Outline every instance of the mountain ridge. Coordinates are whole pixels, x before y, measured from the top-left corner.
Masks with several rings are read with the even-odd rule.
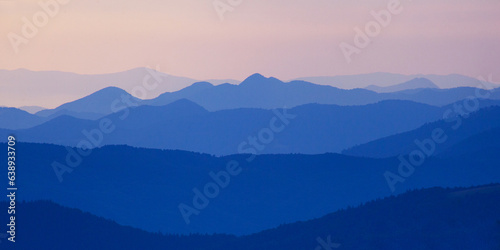
[[[442,108],[409,101],[389,100],[373,104],[357,106],[346,106],[319,104],[306,104],[285,111],[281,109],[272,110],[249,108],[215,111],[210,111],[187,99],[182,99],[163,106],[155,106],[143,105],[126,109],[101,118],[112,122],[115,129],[102,140],[102,145],[119,144],[149,148],[176,149],[223,155],[252,150],[252,146],[240,146],[250,137],[256,135],[263,129],[269,127],[270,122],[277,117],[277,113],[291,113],[293,118],[281,132],[273,134],[273,140],[259,153],[302,153],[313,154],[329,152],[339,152],[343,149],[364,142],[417,128],[427,122],[441,119]],[[79,141],[86,138],[82,135],[82,130],[91,131],[99,127],[99,121],[73,119],[67,120],[54,119],[43,124],[25,130],[15,131],[19,136],[25,137],[27,142],[54,143],[69,146],[76,146]],[[376,122],[379,127],[373,127]],[[60,132],[55,134],[51,131]]]
[[[318,218],[339,209],[358,205],[368,201],[403,193],[410,189],[434,187],[470,186],[497,183],[500,169],[495,166],[499,156],[488,154],[480,160],[461,155],[445,158],[431,157],[404,183],[399,183],[394,193],[390,191],[383,173],[387,171],[397,171],[399,163],[398,158],[382,159],[361,158],[336,154],[306,155],[301,154],[273,155],[259,155],[252,161],[247,161],[250,155],[232,155],[222,157],[176,150],[162,150],[113,145],[96,148],[81,158],[74,157],[78,149],[53,145],[25,143],[20,137],[17,149],[19,158],[17,164],[24,167],[15,170],[20,177],[16,184],[23,187],[23,192],[18,194],[16,200],[32,200],[49,199],[64,206],[77,208],[125,225],[137,227],[151,232],[178,233],[230,233],[238,235],[247,235],[288,223]],[[227,188],[221,188],[218,196],[209,200],[209,204],[197,214],[189,217],[191,223],[187,224],[179,209],[180,203],[193,207],[194,187],[203,192],[204,186],[215,181],[210,173],[216,174],[226,170],[227,163],[236,163],[241,172],[230,179]],[[63,182],[59,182],[53,168],[55,161],[62,165],[72,164],[72,171],[61,174]]]
[[[366,87],[365,89],[371,90],[376,92],[379,93],[388,93],[401,91],[413,89],[428,88],[435,89],[439,89],[439,87],[431,81],[425,78],[416,78],[409,81],[395,85],[385,87],[381,87],[376,85],[371,85]]]
[[[151,233],[119,224],[113,221],[96,216],[78,209],[65,207],[50,201],[39,201],[21,202],[19,210],[26,219],[18,221],[19,233],[30,240],[16,242],[14,249],[20,248],[27,249],[43,248],[56,250],[61,249],[91,249],[106,248],[135,249],[180,249],[195,250],[237,249],[248,250],[273,249],[315,249],[322,241],[338,248],[359,249],[376,246],[380,249],[419,249],[431,247],[438,249],[444,248],[495,249],[500,243],[497,236],[500,235],[500,218],[496,212],[500,209],[499,204],[492,201],[500,197],[499,184],[463,188],[432,188],[413,190],[397,196],[370,201],[355,207],[338,210],[320,218],[282,225],[253,234],[239,237],[231,235],[167,235]],[[48,230],[61,236],[61,240],[56,242],[42,235]],[[82,239],[81,235],[95,235],[92,240]],[[377,235],[377,237],[359,237],[359,235]],[[0,218],[0,223],[7,224],[5,218]],[[453,226],[457,224],[465,225],[459,229]],[[7,208],[7,202],[0,202]],[[14,245],[9,242],[1,244]],[[439,240],[433,239],[438,235]]]

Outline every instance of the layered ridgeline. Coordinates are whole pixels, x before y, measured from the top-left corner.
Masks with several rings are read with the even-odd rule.
[[[384,100],[407,100],[431,105],[442,106],[476,95],[478,90],[473,87],[461,87],[449,89],[441,89],[429,88],[429,80],[416,79],[417,83],[408,83],[412,86],[408,90],[403,86],[402,91],[390,93],[378,93],[364,89],[354,89],[348,90],[322,85],[317,85],[304,81],[298,81],[284,82],[273,77],[267,78],[259,74],[254,74],[238,85],[224,84],[216,86],[209,86],[204,82],[204,87],[192,86],[197,89],[184,95],[173,93],[165,93],[154,99],[143,101],[149,105],[165,105],[181,98],[185,98],[194,102],[209,110],[233,109],[238,108],[263,108],[268,109],[272,108],[291,107],[312,103],[343,105],[363,105],[378,102]],[[495,89],[487,96],[492,99],[500,99],[500,93],[499,89]],[[478,83],[477,88],[485,87]]]
[[[461,87],[476,87],[479,85],[484,85],[485,87],[492,88],[500,87],[498,84],[494,84],[492,78],[479,80],[482,77],[475,78],[457,74],[443,75],[425,74],[407,75],[379,72],[373,73],[354,75],[327,76],[313,77],[304,77],[296,79],[322,85],[328,85],[344,89],[363,88],[370,88],[374,86],[385,88],[399,85],[402,83],[409,82],[417,78],[424,78],[429,80],[432,82],[438,87],[443,89]]]
[[[481,147],[481,140],[471,140],[471,143],[462,145],[459,153],[449,152],[442,156],[418,158],[405,156],[383,159],[359,158],[334,154],[312,155],[235,155],[220,157],[181,151],[169,151],[118,146],[108,146],[91,150],[68,148],[54,145],[19,143],[17,147],[17,185],[23,188],[17,198],[23,200],[50,200],[65,206],[74,207],[128,225],[154,232],[179,233],[216,233],[249,234],[285,223],[317,218],[335,210],[403,192],[408,189],[439,186],[446,187],[479,185],[500,182],[500,174],[498,150],[498,141],[492,141],[488,148],[481,149],[481,159],[462,152],[473,152]]]
[[[9,70],[0,70],[0,86],[2,86],[2,92],[0,92],[0,99],[6,103],[13,103],[23,98],[30,105],[40,105],[49,107],[54,105],[55,100],[74,100],[84,95],[89,95],[101,89],[111,86],[115,86],[125,90],[130,93],[136,93],[144,96],[140,98],[153,98],[168,91],[176,91],[184,88],[202,79],[196,80],[191,78],[175,76],[160,72],[160,69],[156,70],[148,68],[137,68],[129,70],[107,74],[97,74],[91,75],[57,71],[33,71],[25,69]],[[209,80],[214,84],[229,83],[236,84],[241,81],[231,80]],[[146,85],[148,88],[147,93],[138,88]]]
[[[112,109],[117,100],[132,105],[141,101],[141,100],[132,96],[132,95],[121,89],[116,87],[107,87],[83,98],[62,105],[54,109],[48,109],[37,112],[36,115],[42,117],[53,118],[64,115],[67,115],[83,119],[95,119],[117,111]]]
[[[365,88],[366,89],[374,91],[380,93],[386,93],[395,92],[414,89],[426,88],[435,89],[439,89],[439,87],[431,81],[425,78],[416,78],[409,81],[399,84],[391,86],[386,87],[382,87],[374,85],[371,85]]]
[[[243,153],[257,154],[266,153],[296,153],[313,154],[331,152],[337,152],[386,137],[416,129],[428,123],[438,121],[457,105],[461,103],[438,107],[406,101],[392,100],[361,106],[345,106],[312,104],[304,105],[289,109],[266,110],[262,109],[244,109],[226,110],[211,112],[190,101],[184,99],[164,106],[139,106],[125,109],[94,121],[78,119],[70,116],[61,116],[34,127],[22,130],[0,130],[1,139],[10,134],[16,134],[19,140],[27,142],[50,143],[69,146],[92,147],[107,145],[127,145],[140,147],[164,149],[176,149],[220,155]],[[403,150],[422,135],[409,134],[410,141],[403,141],[408,145],[394,145],[391,150],[377,146],[368,150],[371,154],[352,154],[354,155],[380,157],[397,155],[392,150]],[[498,105],[500,101],[492,100],[480,100],[476,109]],[[485,126],[492,126],[497,123],[491,123],[484,121]],[[102,128],[103,123],[109,127]],[[356,151],[345,151],[349,154]],[[484,116],[493,118],[498,116]]]
[[[424,78],[418,78],[392,86],[383,88],[376,91],[389,93],[378,93],[363,89],[344,90],[329,86],[317,85],[302,81],[283,82],[275,78],[267,78],[259,74],[254,74],[238,85],[224,84],[215,86],[208,82],[198,82],[178,91],[172,92],[165,92],[156,98],[148,100],[142,100],[135,97],[124,90],[116,87],[107,87],[89,95],[71,102],[66,103],[54,109],[45,109],[37,112],[32,116],[27,116],[18,109],[17,114],[9,116],[6,111],[0,112],[0,128],[9,129],[20,129],[29,128],[60,116],[67,115],[77,118],[94,120],[119,111],[124,108],[144,105],[163,106],[179,100],[185,99],[195,102],[210,111],[226,109],[253,108],[273,109],[286,107],[290,108],[311,103],[339,105],[362,105],[371,104],[385,100],[405,100],[437,106],[447,105],[470,97],[479,98],[500,99],[500,92],[497,88],[488,91],[471,87],[462,87],[450,89],[437,89],[434,83]],[[31,112],[41,107],[23,107]],[[475,87],[484,88],[486,83],[479,82]]]
[[[78,119],[70,116],[61,116],[38,126],[23,130],[0,132],[2,134],[15,134],[19,140],[27,142],[48,143],[72,146],[78,146],[83,141],[90,142],[93,147],[114,144],[122,144],[141,147],[165,149],[177,149],[221,155],[239,153],[314,153],[339,152],[346,148],[395,134],[415,129],[428,122],[435,121],[442,118],[443,108],[405,101],[388,101],[362,106],[345,106],[310,104],[286,110],[241,109],[210,112],[190,101],[184,99],[164,106],[141,106],[128,109],[104,117],[95,121]],[[111,131],[100,129],[103,121],[110,121]]]
[[[54,105],[55,100],[74,100],[83,95],[89,95],[108,86],[115,86],[144,99],[154,98],[163,93],[176,91],[184,88],[200,80],[169,75],[156,70],[144,68],[138,68],[109,74],[85,75],[66,72],[48,71],[32,71],[24,69],[12,70],[0,70],[0,84],[3,88],[0,94],[0,98],[5,104],[16,102],[21,98],[29,101],[28,105],[40,105],[50,107]],[[410,81],[416,78],[427,78],[440,88],[475,87],[482,85],[493,88],[500,86],[470,77],[456,74],[452,75],[407,75],[384,73],[367,74],[326,77],[307,77],[295,80],[305,81],[321,85],[325,85],[343,89],[365,88],[370,85],[375,85],[381,87],[388,87]],[[242,81],[226,79],[213,80],[199,79],[208,81],[215,85],[219,85],[224,83],[237,84]],[[148,87],[145,92],[139,88],[144,86]],[[421,88],[426,86],[417,86]]]
[[[451,118],[430,123],[423,126],[417,129],[383,138],[345,150],[344,149],[343,154],[355,156],[382,158],[395,156],[403,154],[409,154],[415,150],[435,154],[439,154],[443,152],[454,152],[454,146],[458,144],[464,144],[467,139],[474,136],[476,142],[481,141],[481,144],[475,142],[474,146],[484,144],[484,146],[494,144],[498,135],[496,132],[500,127],[500,107],[496,106],[492,106],[469,113],[465,112],[461,115],[449,113]],[[435,132],[443,133],[446,139],[442,141],[431,140]],[[470,153],[479,153],[477,149]]]
[[[9,129],[13,130],[18,129],[24,129],[33,127],[41,124],[49,120],[48,118],[37,116],[20,109],[4,107],[0,107],[0,129]]]
[[[409,189],[482,185],[500,182],[499,130],[500,124],[499,89],[488,91],[469,87],[438,89],[428,80],[420,79],[377,90],[382,93],[361,89],[346,90],[299,81],[285,82],[255,74],[238,85],[224,84],[215,86],[207,82],[196,83],[179,91],[166,93],[149,100],[137,99],[120,88],[110,87],[52,110],[43,110],[34,115],[15,109],[0,109],[0,140],[11,134],[17,136],[17,184],[23,191],[18,193],[17,200],[48,200],[66,207],[75,208],[114,221],[118,224],[45,202],[23,204],[19,222],[22,229],[23,213],[40,216],[35,207],[42,213],[49,214],[48,210],[60,211],[65,221],[90,222],[85,224],[61,226],[65,231],[92,230],[95,224],[107,230],[111,244],[132,248],[138,243],[132,235],[151,242],[151,247],[171,245],[191,249],[305,249],[333,241],[347,248],[362,249],[375,246],[385,249],[462,247],[489,248],[495,244],[497,224],[492,211],[498,211],[498,199],[490,196],[456,202],[447,198],[453,190],[434,189],[373,203],[324,217],[318,220],[290,225],[244,237],[222,236],[169,237],[146,232],[180,233],[221,233],[247,235],[288,223],[313,219],[347,207],[405,192]],[[50,244],[34,236],[35,242],[54,248],[68,248],[63,240]],[[462,202],[480,202],[483,210],[472,212]],[[74,239],[83,247],[94,248],[88,240]],[[25,227],[33,229],[25,234],[36,234],[39,227]],[[407,217],[393,209],[403,209]],[[344,151],[345,155],[327,153]],[[118,225],[131,226],[145,232]],[[366,234],[375,238],[362,238]]]
[[[0,244],[11,249],[109,249],[113,248],[124,249],[176,249],[193,250],[240,249],[244,250],[279,249],[382,249],[386,250],[413,249],[472,249],[485,250],[498,249],[500,245],[500,217],[498,213],[500,209],[500,185],[490,185],[470,188],[457,188],[451,189],[433,188],[409,192],[398,196],[370,202],[358,207],[339,211],[317,219],[285,225],[248,236],[238,237],[227,235],[203,235],[177,236],[156,234],[120,225],[112,221],[89,214],[77,209],[71,209],[46,201],[39,201],[19,204],[17,225],[18,239],[15,244],[8,242],[5,235]],[[0,223],[7,224],[6,217],[0,217]],[[58,237],[56,241],[54,237],[47,237],[47,232]],[[0,206],[7,207],[7,202],[0,202]]]
[[[69,115],[77,118],[88,119],[95,119],[116,112],[125,106],[149,105],[162,106],[183,99],[188,99],[211,111],[226,109],[251,108],[262,108],[267,109],[288,107],[289,108],[312,103],[342,105],[361,105],[370,104],[386,100],[405,100],[438,106],[446,105],[470,97],[477,97],[495,99],[500,99],[500,90],[492,89],[493,85],[478,81],[475,87],[462,87],[447,89],[437,89],[434,83],[424,78],[418,78],[389,87],[368,87],[380,92],[391,92],[389,93],[378,93],[364,89],[354,89],[348,90],[302,81],[283,82],[275,78],[267,78],[259,74],[254,74],[238,85],[226,84],[214,85],[208,82],[197,82],[176,92],[166,92],[153,99],[142,100],[135,97],[118,87],[107,87],[74,101],[66,103],[54,109],[45,109],[35,113],[40,117],[51,119],[63,115]],[[478,88],[485,88],[491,86],[489,94]],[[142,92],[132,92],[136,95],[149,91],[144,88]]]
[[[166,92],[153,99],[143,100],[138,100],[120,88],[113,87],[105,88],[91,95],[63,105],[53,110],[44,110],[36,114],[43,116],[53,115],[64,110],[76,114],[84,112],[96,114],[108,114],[115,111],[123,104],[116,104],[117,100],[130,105],[142,105],[163,106],[181,99],[186,99],[194,102],[211,111],[227,109],[250,108],[262,108],[267,109],[289,107],[289,108],[312,103],[342,105],[362,105],[374,103],[386,100],[407,100],[431,105],[442,106],[473,96],[477,96],[478,92],[483,95],[485,90],[476,89],[486,87],[479,82],[475,87],[460,87],[448,89],[436,89],[434,84],[428,80],[420,78],[405,82],[393,87],[395,92],[387,93],[378,93],[365,89],[341,89],[330,86],[318,85],[304,81],[297,81],[285,82],[272,77],[267,78],[259,74],[254,74],[237,85],[227,83],[227,84],[214,85],[208,82],[198,82],[181,90],[173,92]],[[488,98],[493,99],[500,99],[500,90],[491,88]]]

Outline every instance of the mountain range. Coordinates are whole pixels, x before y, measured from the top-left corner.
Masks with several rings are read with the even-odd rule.
[[[253,233],[287,223],[317,218],[339,209],[417,188],[483,185],[499,181],[500,171],[498,167],[498,140],[492,146],[482,149],[481,160],[458,152],[452,152],[443,157],[428,157],[423,164],[419,165],[411,176],[406,175],[405,181],[397,184],[393,193],[384,175],[387,171],[398,173],[401,161],[398,157],[378,159],[331,154],[309,155],[296,154],[276,155],[233,155],[221,157],[189,152],[138,148],[123,146],[108,146],[87,150],[51,145],[20,142],[17,148],[17,165],[22,166],[17,169],[17,185],[24,187],[17,198],[21,200],[50,200],[62,205],[81,209],[128,226],[132,226],[153,232],[176,233],[228,233],[240,235]],[[180,210],[181,205],[199,208],[196,212],[186,217]],[[205,188],[216,183],[220,186],[215,196]],[[237,172],[229,178],[226,171],[229,165],[236,166]],[[477,149],[481,144],[466,144],[469,149]]]
[[[433,82],[440,88],[444,89],[460,87],[472,87],[476,88],[484,85],[485,86],[491,88],[496,88],[500,87],[497,83],[489,82],[475,78],[458,74],[443,75],[427,74],[420,74],[408,75],[388,73],[381,72],[364,74],[354,75],[327,76],[315,77],[303,77],[294,80],[300,80],[322,85],[328,85],[343,89],[364,88],[373,85],[383,87],[387,87],[410,81],[416,78],[425,78]]]
[[[34,114],[38,112],[46,109],[46,108],[39,106],[21,106],[23,107],[19,107],[19,109],[23,110],[31,114]]]
[[[108,87],[91,95],[51,110],[43,110],[34,115],[15,109],[3,108],[0,114],[0,134],[15,134],[27,142],[50,143],[71,146],[76,146],[88,137],[83,131],[94,131],[103,119],[111,121],[116,129],[95,146],[119,144],[141,147],[165,149],[177,149],[221,155],[240,153],[298,153],[313,154],[331,152],[342,152],[355,156],[386,157],[411,152],[412,145],[408,140],[414,140],[416,135],[409,133],[407,141],[383,146],[371,142],[416,129],[425,124],[442,119],[448,110],[452,110],[458,105],[463,105],[461,97],[477,95],[477,89],[462,88],[446,90],[434,90],[430,89],[408,90],[389,94],[404,96],[408,99],[418,99],[422,97],[421,101],[447,103],[456,100],[460,101],[440,107],[403,100],[386,100],[371,104],[355,106],[345,106],[318,104],[307,104],[288,109],[237,108],[210,112],[203,107],[187,99],[177,99],[186,95],[194,99],[191,93],[201,93],[209,99],[210,95],[202,91],[215,90],[223,85],[215,86],[208,83],[198,83],[178,92],[164,94],[156,99],[149,100],[149,103],[170,97],[165,106],[149,106],[147,101],[143,101],[116,87]],[[270,122],[277,117],[277,113],[289,112],[294,118],[288,127],[278,133],[273,133],[271,141],[264,147],[249,142],[251,136],[262,137],[261,131],[269,127]],[[260,75],[254,75],[235,88],[265,89],[267,87],[287,88],[286,84],[274,78],[265,78]],[[500,105],[500,100],[475,99],[479,108]],[[242,100],[235,97],[236,106],[242,105]],[[489,96],[495,98],[500,94],[497,90]],[[213,100],[221,100],[224,98],[212,94]],[[333,88],[322,86],[312,85],[312,88]],[[210,93],[223,93],[223,91],[213,91]],[[369,92],[376,96],[385,95]],[[260,99],[258,103],[267,103]],[[258,138],[261,142],[267,139]],[[278,105],[270,103],[266,106]],[[226,104],[232,102],[225,100]]]
[[[0,107],[0,128],[13,130],[30,128],[41,124],[49,120],[46,118],[34,115],[22,110],[14,108]]]
[[[96,119],[108,114],[113,113],[113,104],[117,102],[122,102],[124,101],[132,103],[138,103],[143,100],[134,97],[126,91],[116,87],[107,87],[83,98],[62,105],[54,109],[48,109],[42,110],[36,113],[37,116],[53,118],[63,115],[69,115],[77,118],[86,119]]]
[[[149,99],[154,98],[164,93],[177,91],[200,81],[191,78],[174,76],[160,72],[160,69],[156,70],[145,68],[137,68],[121,72],[90,75],[53,71],[32,71],[24,69],[10,70],[0,70],[0,85],[2,89],[0,97],[4,105],[16,103],[20,100],[24,100],[23,105],[39,105],[47,107],[55,107],[62,101],[69,102],[90,94],[107,87],[114,86],[125,90],[133,95],[142,99]],[[374,73],[358,75],[326,77],[307,77],[291,80],[291,82],[307,82],[344,89],[366,88],[372,84],[383,88],[407,82],[417,78],[425,78],[431,81],[440,88],[444,89],[460,87],[487,88],[498,88],[500,85],[478,80],[474,78],[461,75],[405,75],[385,73]],[[221,85],[227,83],[231,85],[237,85],[242,81],[227,79],[211,79],[206,81],[214,85]],[[152,87],[145,90],[138,90],[145,84]]]
[[[36,249],[42,246],[55,250],[76,249],[108,249],[112,248],[127,249],[190,249],[207,250],[230,249],[255,250],[268,249],[282,250],[289,249],[339,249],[382,249],[386,250],[407,249],[411,250],[424,249],[474,249],[483,250],[498,249],[500,245],[500,218],[498,214],[500,207],[500,189],[498,184],[466,188],[433,188],[411,191],[398,196],[369,202],[360,206],[340,210],[317,219],[283,225],[254,234],[240,237],[229,235],[196,235],[182,236],[151,233],[130,227],[120,225],[114,222],[82,211],[61,206],[52,202],[40,201],[21,203],[19,210],[21,216],[18,222],[18,234],[31,240],[20,240],[12,245],[11,249]],[[44,235],[48,231],[60,237],[57,241]],[[5,217],[0,217],[0,223],[9,224]],[[0,202],[2,208],[9,205],[5,202]],[[93,235],[91,240],[81,235]]]
[[[374,85],[371,85],[365,88],[366,89],[371,90],[378,93],[388,93],[401,91],[413,89],[427,88],[434,89],[439,89],[439,87],[435,84],[429,80],[425,78],[416,78],[409,81],[395,85],[386,87],[382,87]]]
[[[190,101],[183,99],[164,106],[151,106],[143,105],[105,116],[95,121],[78,119],[70,116],[61,116],[29,129],[5,131],[1,134],[16,134],[19,139],[26,142],[51,143],[70,146],[75,146],[87,138],[86,134],[98,128],[102,120],[110,120],[115,128],[112,133],[106,134],[98,146],[122,144],[139,147],[166,149],[177,149],[221,155],[240,153],[300,153],[313,154],[331,152],[339,152],[344,149],[384,137],[418,128],[426,123],[441,119],[446,107],[442,108],[408,101],[383,101],[378,103],[360,106],[345,106],[314,104],[308,104],[289,109],[266,110],[262,109],[238,109],[210,112]],[[263,133],[271,127],[280,127],[280,130],[269,135]],[[291,116],[290,121],[282,122],[280,114],[284,116]],[[258,138],[256,144],[249,141],[251,136]],[[267,142],[269,136],[272,136],[271,141]],[[259,144],[265,145],[262,149]]]
[[[54,109],[47,109],[39,111],[36,115],[50,120],[62,115],[69,115],[77,118],[94,120],[126,107],[143,105],[162,106],[183,99],[188,99],[200,105],[210,111],[229,109],[250,108],[272,109],[286,107],[290,108],[311,103],[342,105],[363,105],[375,103],[385,100],[405,100],[437,106],[444,106],[468,98],[487,94],[489,99],[500,99],[500,89],[494,89],[489,92],[479,89],[466,87],[449,89],[439,89],[433,88],[433,83],[423,78],[417,79],[391,87],[378,89],[378,91],[388,93],[377,93],[372,91],[361,89],[345,90],[327,86],[323,86],[301,81],[295,81],[286,83],[272,77],[267,78],[259,74],[254,74],[238,85],[226,84],[215,86],[208,82],[198,82],[178,91],[164,93],[154,99],[144,100],[138,99],[122,89],[115,87],[107,87],[89,95],[71,102],[66,103]],[[33,123],[27,122],[28,125],[19,128],[26,128]],[[3,128],[14,128],[11,125]],[[387,92],[393,90],[397,92]]]
[[[259,74],[254,74],[238,85],[224,84],[216,86],[211,86],[206,83],[198,84],[184,94],[172,93],[166,93],[152,100],[145,100],[143,104],[161,106],[182,98],[190,100],[211,111],[226,109],[249,108],[261,108],[268,109],[285,107],[295,107],[300,105],[312,103],[342,105],[363,105],[378,102],[384,100],[406,100],[438,106],[442,106],[459,101],[471,96],[476,96],[478,91],[485,91],[469,87],[464,87],[449,89],[431,89],[427,88],[411,89],[390,93],[378,93],[363,89],[344,90],[329,86],[318,85],[303,81],[294,81],[286,83],[272,77],[267,78]],[[490,92],[489,99],[500,99],[500,89],[495,89]],[[428,81],[419,79],[409,83],[413,87],[417,86],[415,82],[428,88]]]
[[[191,78],[174,76],[160,72],[160,69],[138,68],[120,72],[105,74],[80,74],[56,71],[33,71],[25,69],[9,70],[0,70],[0,86],[2,90],[0,93],[0,99],[5,104],[17,102],[20,99],[25,99],[25,105],[41,105],[47,107],[52,107],[58,105],[61,99],[68,102],[93,93],[101,89],[111,86],[115,86],[123,89],[130,93],[134,93],[134,89],[141,86],[145,83],[153,86],[154,82],[158,82],[157,86],[153,88],[148,88],[146,92],[136,92],[140,94],[142,99],[153,98],[164,92],[171,91],[176,91],[188,86],[195,82],[200,81]],[[224,80],[209,80],[214,84],[231,83],[236,85],[239,81],[222,79]]]
[[[59,72],[0,71],[1,98],[27,98],[38,91],[33,104],[51,107],[27,106],[20,108],[0,107],[0,148],[15,150],[15,158],[1,157],[0,163],[11,171],[15,159],[16,184],[20,189],[16,196],[19,248],[76,249],[114,248],[131,249],[333,249],[495,249],[500,246],[499,187],[500,87],[465,76],[403,75],[380,73],[352,76],[305,78],[287,82],[255,73],[242,82],[231,80],[198,81],[143,68],[113,74],[83,75]],[[138,88],[150,80],[161,80],[158,85],[139,96]],[[61,100],[62,95],[68,102],[59,106],[45,104],[47,100]],[[16,145],[7,145],[6,140],[11,135],[16,137]],[[45,233],[58,235],[62,240],[54,240]],[[6,205],[7,196],[1,195],[0,204]],[[4,234],[0,234],[0,247],[4,244]],[[0,217],[0,223],[6,223],[7,217]]]
[[[403,133],[393,135],[383,138],[375,140],[365,144],[359,145],[343,151],[342,153],[347,155],[369,157],[379,158],[390,157],[404,154],[408,154],[420,147],[414,142],[417,140],[421,141],[431,138],[433,131],[437,129],[442,130],[448,139],[444,142],[437,145],[433,153],[436,154],[446,151],[470,137],[475,136],[493,129],[500,128],[500,107],[495,106],[482,109],[473,113],[448,119],[438,121],[427,124],[417,129]]]

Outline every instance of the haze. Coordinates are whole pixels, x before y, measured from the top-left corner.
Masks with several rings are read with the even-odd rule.
[[[306,76],[339,75],[375,72],[387,72],[407,74],[445,74],[458,73],[475,77],[482,75],[497,74],[500,61],[500,15],[500,2],[496,0],[445,0],[441,1],[425,0],[414,1],[402,0],[403,12],[394,17],[390,25],[382,30],[378,37],[348,64],[339,48],[341,42],[352,43],[356,26],[361,27],[373,19],[369,12],[386,9],[389,0],[360,0],[356,1],[334,0],[312,0],[308,1],[288,0],[266,1],[262,0],[244,1],[231,12],[226,13],[224,22],[220,20],[210,0],[150,0],[146,1],[116,0],[100,1],[96,0],[72,1],[61,8],[61,12],[49,21],[27,45],[21,45],[19,53],[15,53],[7,37],[8,32],[21,33],[22,17],[30,19],[40,8],[37,0],[0,1],[0,32],[3,36],[0,45],[0,69],[54,70],[87,74],[111,73],[141,67],[159,65],[163,72],[197,79],[230,78],[241,80],[255,72],[287,79]]]

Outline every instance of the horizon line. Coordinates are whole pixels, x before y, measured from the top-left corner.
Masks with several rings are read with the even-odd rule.
[[[0,70],[7,71],[21,71],[21,70],[33,72],[52,72],[73,74],[77,75],[86,76],[93,76],[106,75],[117,74],[135,70],[144,69],[148,68],[157,72],[165,74],[169,76],[187,78],[197,81],[206,81],[215,80],[219,81],[224,80],[229,80],[242,82],[249,77],[255,74],[259,74],[264,75],[264,74],[257,72],[252,73],[242,80],[241,79],[227,78],[216,78],[200,79],[187,76],[180,75],[168,73],[154,69],[150,67],[143,66],[141,67],[136,67],[120,71],[116,71],[104,73],[83,73],[71,71],[53,70],[35,70],[26,68],[6,69],[4,68]],[[306,78],[338,77],[351,76],[371,75],[378,74],[387,74],[407,76],[450,76],[454,75],[463,76],[474,78],[478,77],[460,73],[446,73],[442,74],[430,73],[414,73],[410,74],[390,72],[386,71],[375,71],[377,72],[372,72],[353,74],[326,75],[316,75],[304,76],[293,78],[287,78],[285,79],[277,77],[273,75],[265,76],[268,77],[273,77],[279,79],[283,81],[289,81],[298,80]]]

